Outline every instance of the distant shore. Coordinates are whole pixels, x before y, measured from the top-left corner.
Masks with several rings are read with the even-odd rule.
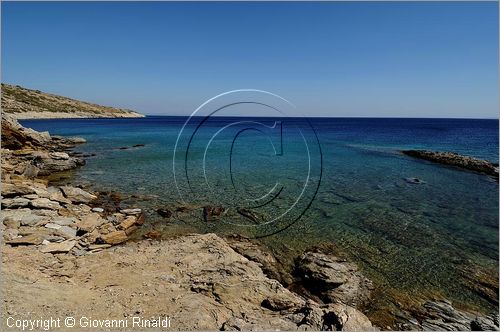
[[[2,112],[16,119],[57,119],[80,118],[135,118],[144,117],[144,115],[131,110],[94,104],[44,92],[37,90],[29,89],[16,85],[12,85],[1,83],[1,100]]]
[[[134,112],[123,114],[113,114],[113,116],[106,114],[101,114],[77,113],[51,112],[41,112],[27,111],[29,112],[15,113],[10,113],[9,115],[14,118],[18,120],[44,119],[78,119],[101,118],[142,118],[146,116],[139,113]]]

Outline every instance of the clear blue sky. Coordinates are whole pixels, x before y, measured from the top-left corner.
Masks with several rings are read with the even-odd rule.
[[[188,115],[205,100],[224,91],[242,88],[255,88],[277,93],[296,104],[301,113],[316,116],[492,117],[498,118],[498,3],[390,3],[261,3],[160,3],[112,2],[48,3],[2,2],[2,81],[97,103],[128,108],[148,114]]]

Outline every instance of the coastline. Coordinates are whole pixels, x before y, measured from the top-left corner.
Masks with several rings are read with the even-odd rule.
[[[10,115],[14,118],[18,120],[25,120],[48,119],[76,119],[105,118],[142,118],[146,116],[139,113],[115,114],[114,116],[110,116],[105,114],[96,114],[80,113],[82,114],[74,113],[65,113],[43,112],[24,112],[22,113],[11,113]]]
[[[98,244],[90,250],[61,252],[61,247],[52,253],[42,252],[43,244],[4,244],[2,250],[8,302],[3,304],[7,312],[33,312],[42,315],[71,311],[89,315],[91,309],[95,317],[120,317],[124,314],[157,315],[156,308],[163,308],[161,314],[170,315],[180,308],[182,313],[172,318],[172,328],[185,329],[314,329],[370,330],[374,328],[367,317],[356,308],[369,307],[371,290],[370,281],[363,277],[354,264],[339,259],[331,252],[307,252],[297,259],[295,275],[287,277],[294,287],[283,282],[282,271],[273,254],[258,244],[243,238],[223,239],[214,234],[188,234],[164,241],[155,241],[152,233],[149,239],[127,242],[122,235],[113,243]],[[67,149],[84,141],[58,137],[15,126],[15,121],[4,116],[2,124],[10,121],[16,128],[8,134],[17,138],[16,130],[28,136],[29,150],[22,146],[18,149],[2,150],[2,185],[12,180],[33,189],[35,193],[22,193],[6,201],[12,206],[2,212],[4,234],[13,234],[28,236],[26,225],[21,224],[25,217],[20,217],[19,224],[5,217],[5,211],[29,208],[29,215],[53,218],[54,212],[44,212],[39,216],[41,209],[33,206],[32,197],[51,186],[24,164],[5,168],[3,163],[39,154],[41,147],[51,147],[45,156],[46,163],[36,164],[43,168],[47,166],[54,172],[81,166]],[[399,319],[398,325],[379,327],[405,329],[458,327],[469,330],[472,326],[495,327],[495,317],[457,310],[445,299],[424,303],[420,311]],[[103,224],[108,212],[121,213],[118,204],[115,211],[94,212],[93,198],[86,203],[67,202],[64,190],[59,189],[62,195],[49,196],[48,200],[57,202],[63,210],[71,210],[78,225],[87,215],[104,214],[95,218]],[[45,302],[53,298],[52,292],[70,300],[60,303],[52,301],[49,309],[43,309]],[[189,313],[201,307],[204,317],[194,321]],[[42,290],[37,290],[33,296],[26,284],[39,284]],[[118,309],[109,311],[110,301],[119,301]],[[131,294],[144,294],[131,306]],[[32,233],[38,229],[47,230],[44,223],[31,228]],[[149,306],[156,297],[164,298],[164,302]],[[141,226],[136,224],[139,217],[132,216],[133,224],[125,228]],[[202,265],[197,265],[200,255],[204,256]],[[104,305],[95,304],[97,298],[103,301]],[[2,137],[2,147],[9,141]],[[8,179],[5,174],[18,173]],[[178,307],[177,298],[183,299]]]
[[[29,312],[39,316],[60,314],[65,311],[78,312],[85,308],[95,317],[122,317],[132,294],[146,283],[148,290],[155,283],[156,293],[140,292],[145,306],[137,305],[134,312],[144,314],[162,308],[159,314],[170,315],[175,311],[196,307],[205,311],[198,320],[193,321],[190,311],[172,318],[172,327],[182,329],[278,329],[295,330],[305,328],[319,330],[335,324],[324,317],[335,316],[338,327],[350,330],[372,330],[373,326],[365,315],[353,307],[345,304],[327,304],[310,300],[288,290],[276,280],[268,277],[263,271],[264,264],[270,270],[276,262],[258,246],[242,239],[231,244],[214,234],[190,234],[166,241],[148,239],[135,242],[127,242],[128,236],[145,222],[141,210],[130,208],[107,211],[92,204],[99,201],[96,195],[75,187],[55,187],[42,177],[81,166],[85,161],[70,155],[72,146],[83,143],[83,139],[54,137],[21,127],[16,120],[4,114],[2,121],[2,229],[4,240],[2,249],[4,304],[4,312]],[[121,287],[120,296],[103,296],[99,291],[106,292],[110,285]],[[160,258],[161,265],[151,264],[148,276],[143,275],[144,267]],[[106,310],[111,301],[121,303],[117,311]],[[150,306],[155,297],[168,301],[160,306]],[[183,305],[169,303],[180,296],[184,299]],[[338,268],[348,277],[349,272],[339,263]],[[52,300],[55,296],[66,298],[61,302]],[[172,275],[164,275],[166,266]],[[26,284],[38,284],[33,289]],[[240,309],[242,316],[233,314]],[[102,265],[113,267],[103,270]],[[98,297],[100,304],[93,302]]]

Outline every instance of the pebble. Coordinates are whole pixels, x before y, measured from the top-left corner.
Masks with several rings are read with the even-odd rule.
[[[104,212],[104,209],[103,208],[95,207],[96,208],[92,208],[92,212],[95,212],[100,213]]]

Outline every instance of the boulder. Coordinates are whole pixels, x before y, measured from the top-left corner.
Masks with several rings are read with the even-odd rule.
[[[335,304],[331,304],[325,309],[325,313],[323,317],[324,323],[322,330],[341,331],[373,331],[377,330],[366,316],[358,310],[352,307],[342,304],[337,303]]]
[[[371,281],[364,277],[358,270],[356,265],[345,260],[332,255],[328,255],[321,252],[306,252],[301,256],[296,265],[296,273],[300,279],[299,283],[310,293],[320,297],[325,303],[340,302],[354,307],[366,303],[370,297],[370,292],[373,288]]]
[[[39,169],[38,175],[44,176],[52,174],[52,173],[64,171],[76,168],[85,164],[84,160],[79,158],[67,156],[67,154],[63,153],[54,152],[50,153],[45,151],[37,151],[33,153],[34,158],[33,161],[33,165]],[[69,158],[65,158],[66,156]]]

